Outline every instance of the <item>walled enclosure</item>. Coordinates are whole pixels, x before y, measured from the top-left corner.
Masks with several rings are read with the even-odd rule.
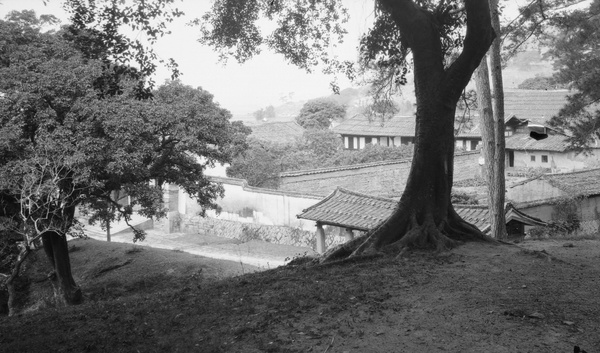
[[[507,189],[507,200],[511,201],[522,211],[529,215],[540,219],[547,222],[553,222],[552,215],[555,209],[555,205],[558,201],[577,195],[570,195],[556,187],[550,185],[547,181],[539,179],[534,179],[514,186]],[[577,207],[576,212],[581,223],[580,228],[583,233],[597,233],[600,229],[600,195],[593,195],[588,197],[583,197],[576,203]]]
[[[313,247],[314,237],[316,226],[315,222],[299,219],[295,216],[322,199],[320,196],[258,188],[248,186],[245,180],[212,176],[211,181],[222,183],[225,190],[225,196],[215,201],[222,209],[219,214],[213,211],[207,211],[207,217],[200,217],[201,208],[196,201],[188,195],[185,191],[174,186],[169,186],[165,193],[165,204],[169,206],[168,219],[161,227],[165,232],[187,232],[214,235],[230,238],[243,238],[244,241],[256,239],[270,241],[274,243]]]
[[[350,166],[281,173],[280,190],[296,192],[302,191],[307,193],[325,196],[332,192],[338,186],[351,190],[376,196],[389,197],[399,197],[404,190],[411,165],[411,159],[390,161],[360,164]],[[481,167],[479,163],[480,151],[470,151],[456,154],[454,160],[454,182],[469,179],[481,176]]]
[[[587,234],[600,233],[600,197],[598,195],[584,198],[577,203],[577,208],[576,213],[580,221],[580,232],[583,234]],[[555,210],[555,203],[560,199],[555,199],[553,200],[547,200],[536,202],[517,204],[517,207],[522,211],[533,217],[549,222],[553,221],[552,215]]]

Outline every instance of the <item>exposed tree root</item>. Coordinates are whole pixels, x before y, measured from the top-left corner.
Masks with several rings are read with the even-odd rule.
[[[416,211],[403,213],[398,211],[389,219],[365,235],[331,249],[324,254],[318,261],[322,263],[377,253],[400,253],[408,249],[428,249],[438,251],[448,250],[466,241],[495,241],[494,239],[483,234],[479,229],[460,218],[453,208],[449,207],[448,214],[440,220],[436,220],[432,213],[427,213],[419,223]]]

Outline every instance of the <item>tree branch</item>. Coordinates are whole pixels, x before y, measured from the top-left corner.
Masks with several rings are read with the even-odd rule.
[[[467,15],[467,27],[463,50],[459,56],[447,70],[447,81],[445,79],[447,92],[454,101],[458,100],[463,89],[470,79],[472,74],[478,66],[481,60],[485,55],[495,37],[495,33],[491,25],[491,18],[488,0],[465,0],[465,8]]]

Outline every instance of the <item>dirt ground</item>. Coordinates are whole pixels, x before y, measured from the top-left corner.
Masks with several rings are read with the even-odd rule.
[[[151,249],[133,249],[130,245],[112,244],[106,249],[86,243],[76,244],[71,254],[77,279],[86,297],[85,303],[72,307],[47,307],[20,316],[0,318],[0,352],[384,352],[573,352],[576,345],[588,352],[600,352],[600,240],[547,240],[522,242],[517,245],[470,243],[445,253],[411,252],[400,257],[380,256],[315,267],[290,266],[259,272],[232,262],[212,262],[180,252]],[[109,249],[114,259],[99,265]],[[107,270],[116,261],[123,266]]]

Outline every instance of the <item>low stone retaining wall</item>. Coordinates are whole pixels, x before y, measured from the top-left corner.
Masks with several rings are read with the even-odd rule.
[[[185,215],[181,215],[181,231],[188,233],[196,233],[235,239],[245,242],[253,240],[259,240],[277,244],[316,248],[316,243],[315,233],[292,227],[265,225],[239,222],[208,217],[202,217],[197,215],[189,217]]]
[[[240,222],[209,217],[180,215],[180,226],[179,231],[187,233],[196,233],[233,239],[238,239],[242,242],[247,242],[253,240],[265,241],[270,243],[303,247],[308,247],[316,251],[316,233],[297,228],[282,226],[263,225],[259,224]],[[346,239],[339,234],[339,229],[336,227],[332,227],[326,230],[327,235],[326,242],[328,248],[335,245],[343,243]]]

